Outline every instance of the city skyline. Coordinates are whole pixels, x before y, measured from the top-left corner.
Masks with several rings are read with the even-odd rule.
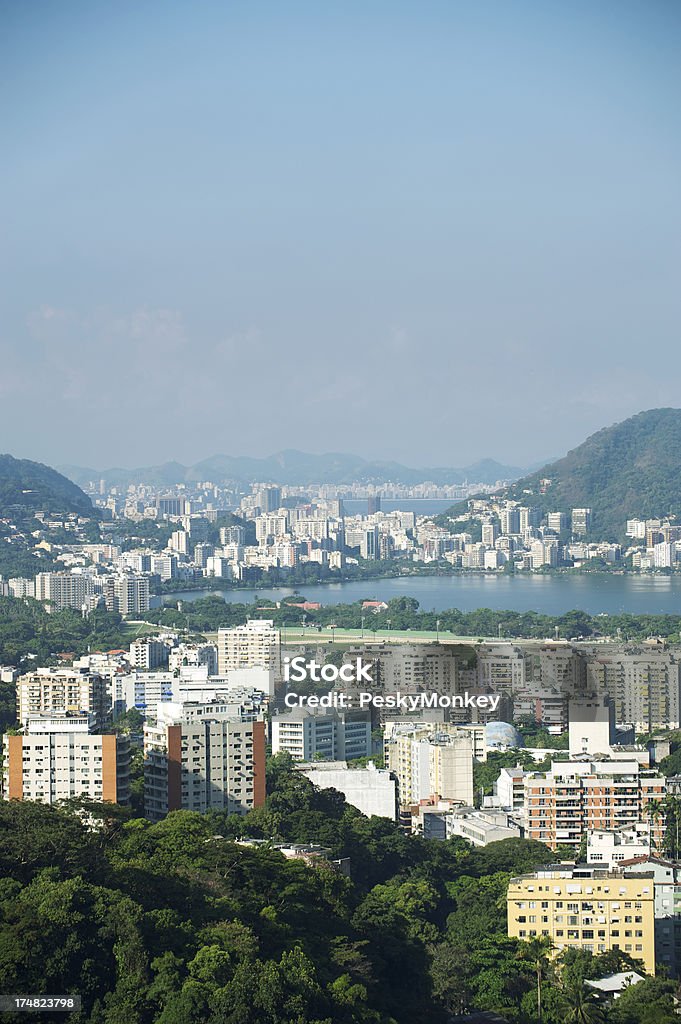
[[[643,409],[675,404],[680,152],[677,114],[679,10],[668,4],[573,5],[560,11],[528,0],[514,5],[372,5],[371,9],[205,3],[200,12],[181,5],[3,5],[4,120],[6,125],[3,372],[4,450],[51,464],[148,466],[173,457],[188,464],[219,451],[263,456],[274,450],[359,451],[413,465],[464,465],[484,457],[522,466],[564,453],[593,431]]]

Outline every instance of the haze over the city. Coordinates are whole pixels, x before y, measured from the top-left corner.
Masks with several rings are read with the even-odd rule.
[[[595,430],[643,409],[679,404],[678,324],[681,151],[678,114],[681,7],[672,3],[427,3],[422,4],[6,3],[0,5],[3,139],[2,356],[0,387],[3,451],[56,464],[143,466],[173,458],[189,464],[217,452],[262,456],[282,448],[348,451],[418,466],[464,465],[487,455],[520,467],[564,452]]]

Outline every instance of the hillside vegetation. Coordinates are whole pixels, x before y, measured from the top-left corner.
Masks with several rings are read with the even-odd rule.
[[[546,510],[567,511],[575,507],[591,507],[593,511],[593,532],[600,537],[622,537],[627,518],[681,515],[681,409],[666,408],[646,411],[596,433],[562,459],[518,481],[506,489],[507,497],[539,506]],[[540,493],[541,479],[551,480],[544,494]]]
[[[8,506],[20,506],[28,510],[43,510],[52,512],[75,513],[91,516],[94,512],[90,500],[78,486],[55,470],[43,464],[27,460],[17,459],[7,454],[0,454],[0,515],[5,514]]]
[[[269,761],[267,803],[241,818],[216,811],[204,815],[178,810],[155,825],[110,805],[87,806],[100,827],[87,829],[75,806],[58,808],[28,802],[0,801],[0,957],[3,989],[8,992],[80,993],[83,1008],[68,1017],[72,1024],[412,1024],[444,1024],[460,1011],[488,1010],[513,1024],[536,1024],[536,946],[506,937],[505,896],[509,879],[551,859],[548,849],[535,841],[511,839],[472,849],[462,838],[439,842],[405,834],[391,820],[364,817],[335,790],[315,790],[283,754]],[[542,948],[544,1024],[599,1020],[583,980],[639,966],[621,951],[593,954],[569,949],[555,958],[550,971]],[[619,998],[607,1020],[613,1024],[673,1024],[675,982],[649,977]],[[234,843],[242,835],[291,843],[322,842],[333,858],[349,858],[351,878],[340,875],[323,862],[312,868],[265,846],[255,849]],[[37,1013],[30,1018],[45,1022],[55,1015]]]
[[[591,537],[601,540],[620,540],[624,538],[627,518],[681,517],[681,409],[666,408],[646,411],[594,434],[560,460],[546,465],[498,492],[497,496],[540,508],[544,511],[569,511],[574,508],[589,507],[593,512]],[[468,511],[468,500],[456,504],[435,519],[440,525],[451,527],[451,519]]]

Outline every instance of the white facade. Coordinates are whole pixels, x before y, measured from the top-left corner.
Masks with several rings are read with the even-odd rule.
[[[157,716],[159,704],[179,698],[180,679],[170,672],[134,671],[124,675],[118,674],[112,681],[112,696],[114,713],[117,717],[134,708],[147,718],[153,718]]]
[[[614,704],[606,698],[574,700],[569,701],[569,752],[571,757],[583,754],[594,756],[598,754],[610,755],[612,745],[615,741],[615,715]]]
[[[49,611],[60,611],[66,608],[82,609],[97,592],[97,588],[92,577],[81,573],[57,572],[37,573],[35,580],[35,599],[44,602],[48,602],[47,607]],[[98,590],[101,594],[101,582]]]
[[[389,771],[376,768],[371,761],[366,768],[349,768],[344,760],[326,763],[300,764],[298,768],[312,783],[322,789],[333,788],[344,794],[347,802],[368,816],[377,816],[395,819],[397,806],[396,782]]]
[[[276,682],[281,678],[280,637],[279,630],[275,629],[272,620],[249,620],[246,625],[218,631],[218,672],[222,675],[236,669],[255,667],[263,667],[274,671]]]
[[[212,644],[193,644],[181,643],[168,654],[168,666],[170,671],[189,666],[206,666],[208,675],[217,675],[217,647]]]
[[[3,796],[8,799],[33,800],[50,804],[76,797],[84,797],[95,801],[128,802],[130,753],[128,738],[111,735],[90,734],[88,718],[76,717],[72,722],[68,716],[48,718],[30,720],[27,735],[4,736],[3,781]]]
[[[634,858],[647,857],[651,854],[651,831],[650,824],[646,822],[637,822],[629,827],[618,830],[592,830],[587,833],[587,843],[586,856],[587,864],[611,867]]]
[[[143,637],[132,642],[129,651],[131,664],[136,668],[146,670],[153,669],[166,664],[168,660],[169,650],[169,645],[156,638],[147,638]]]
[[[447,839],[454,837],[464,838],[476,846],[485,846],[490,843],[512,838],[519,838],[521,834],[520,826],[509,820],[508,815],[504,811],[484,810],[476,810],[471,807],[451,811],[445,814],[445,834]]]
[[[371,717],[368,711],[344,711],[298,708],[288,714],[273,716],[271,727],[272,737],[272,750],[274,754],[286,751],[297,761],[307,761],[319,756],[329,761],[346,760],[369,756],[371,752]]]
[[[152,820],[160,820],[171,810],[184,809],[203,813],[210,809],[226,810],[232,813],[244,813],[265,801],[265,739],[264,722],[237,718],[232,715],[230,707],[219,702],[207,704],[180,704],[173,702],[159,705],[157,723],[144,725],[145,776],[145,815]]]
[[[525,795],[524,779],[527,773],[522,768],[502,768],[498,778],[494,784],[494,793],[497,798],[499,807],[511,810],[521,809],[524,805]]]
[[[386,730],[385,743],[386,764],[397,776],[399,787],[399,799],[402,806],[412,805],[435,795],[469,805],[473,804],[473,777],[474,745],[472,733],[451,724],[438,723],[433,725],[396,725]]]

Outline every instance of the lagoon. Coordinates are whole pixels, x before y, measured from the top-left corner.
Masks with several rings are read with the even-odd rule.
[[[307,600],[319,602],[325,606],[367,599],[385,601],[404,596],[416,598],[423,611],[441,611],[452,608],[468,612],[482,607],[498,610],[535,611],[555,616],[577,608],[592,615],[625,613],[640,614],[681,614],[681,578],[666,576],[611,575],[606,573],[586,573],[579,575],[545,575],[509,576],[459,573],[455,575],[387,578],[324,584],[215,590],[196,590],[163,596],[164,603],[179,600],[187,602],[215,594],[230,602],[250,602],[255,595],[276,601],[298,593]]]

